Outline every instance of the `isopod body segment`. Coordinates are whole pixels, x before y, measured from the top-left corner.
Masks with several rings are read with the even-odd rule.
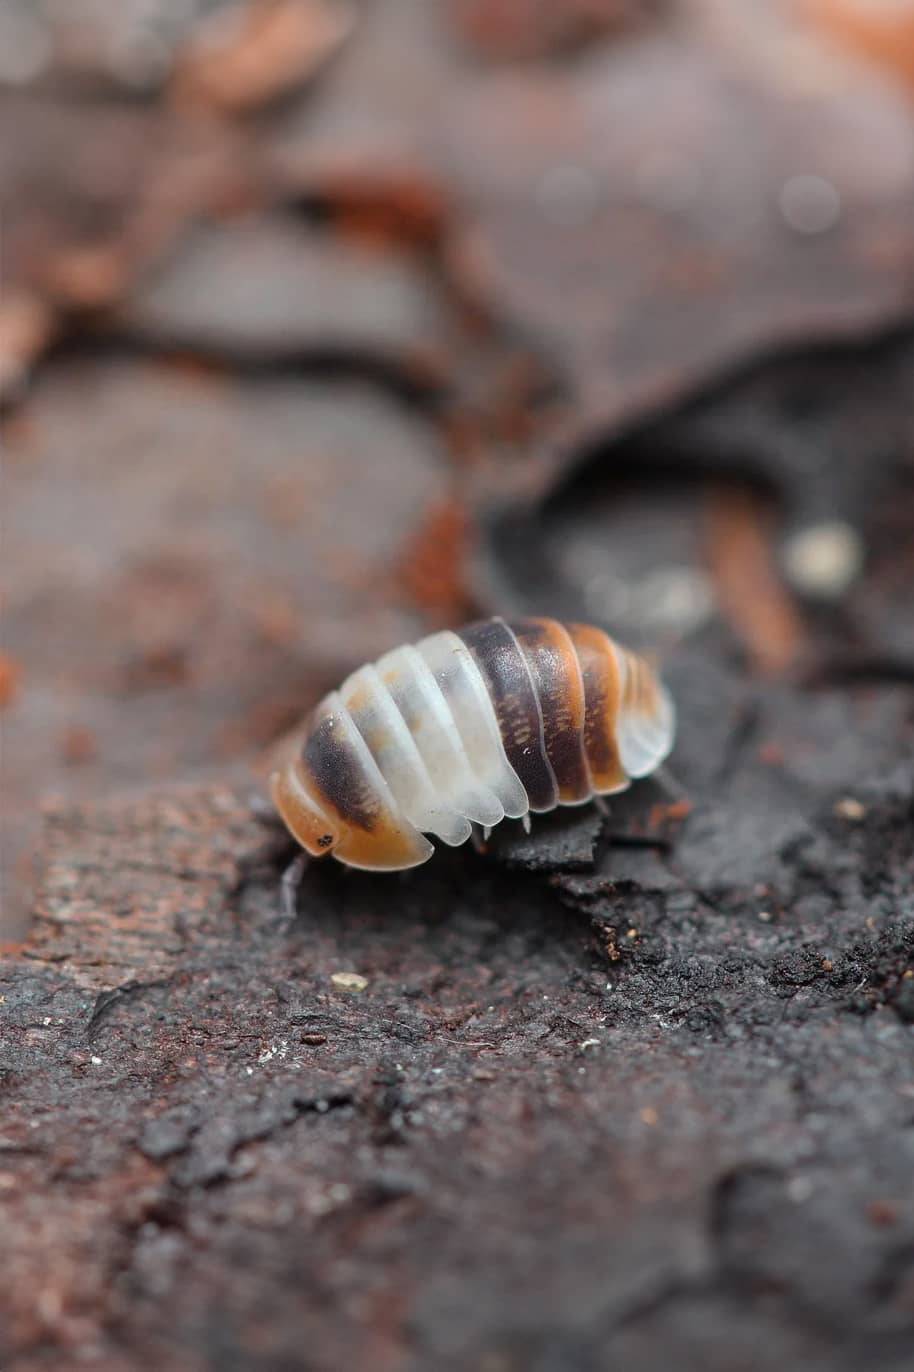
[[[648,664],[595,627],[540,618],[510,620],[492,618],[400,647],[356,671],[315,707],[292,753],[270,779],[273,801],[288,829],[310,855],[330,853],[347,865],[374,871],[407,869],[425,862],[434,851],[429,834],[454,847],[470,838],[473,823],[485,826],[618,792],[659,766],[672,748],[675,728],[673,701]]]

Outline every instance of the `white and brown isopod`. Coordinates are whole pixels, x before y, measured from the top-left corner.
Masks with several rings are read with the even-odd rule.
[[[617,792],[656,769],[671,750],[675,729],[673,703],[647,663],[595,627],[540,618],[507,621],[497,617],[402,646],[357,671],[315,707],[293,756],[270,778],[274,803],[290,832],[310,855],[330,853],[346,865],[374,871],[407,869],[425,862],[434,852],[428,833],[455,847],[470,838],[473,822],[485,827]]]

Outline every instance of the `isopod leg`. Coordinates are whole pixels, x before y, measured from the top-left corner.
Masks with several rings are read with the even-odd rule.
[[[522,825],[526,834],[529,835],[531,832],[531,822],[529,813],[525,813],[521,818]]]
[[[280,884],[280,901],[282,914],[285,921],[290,924],[294,922],[297,914],[298,896],[309,859],[306,853],[300,852],[283,872]]]
[[[487,854],[487,841],[492,829],[487,826],[481,828],[474,824],[472,828],[471,837],[471,841],[476,852],[482,855]]]
[[[686,799],[686,793],[684,789],[676,780],[666,766],[661,765],[652,773],[652,777],[666,794],[677,801]]]
[[[611,815],[610,806],[602,795],[596,795],[594,798],[594,805],[602,817],[607,818]]]

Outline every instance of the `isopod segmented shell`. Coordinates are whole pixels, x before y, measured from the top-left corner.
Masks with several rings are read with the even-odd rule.
[[[402,646],[357,671],[315,707],[293,756],[270,778],[274,802],[287,827],[310,855],[332,854],[345,864],[370,870],[400,870],[424,863],[434,852],[428,833],[455,847],[470,837],[473,823],[486,826],[617,792],[657,768],[672,748],[675,726],[672,700],[647,663],[595,627],[540,618],[507,621],[497,617]]]

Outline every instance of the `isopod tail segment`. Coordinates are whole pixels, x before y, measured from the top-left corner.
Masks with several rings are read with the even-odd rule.
[[[330,853],[345,865],[376,871],[402,870],[425,863],[434,851],[429,833],[451,847],[464,843],[478,826],[488,830],[507,818],[521,819],[565,805],[578,805],[626,789],[632,781],[657,769],[672,749],[676,721],[671,699],[648,663],[593,626],[532,618],[512,621],[496,618],[441,632],[389,652],[376,663],[359,669],[315,708],[294,748],[271,778],[272,800],[293,837],[315,858]]]

